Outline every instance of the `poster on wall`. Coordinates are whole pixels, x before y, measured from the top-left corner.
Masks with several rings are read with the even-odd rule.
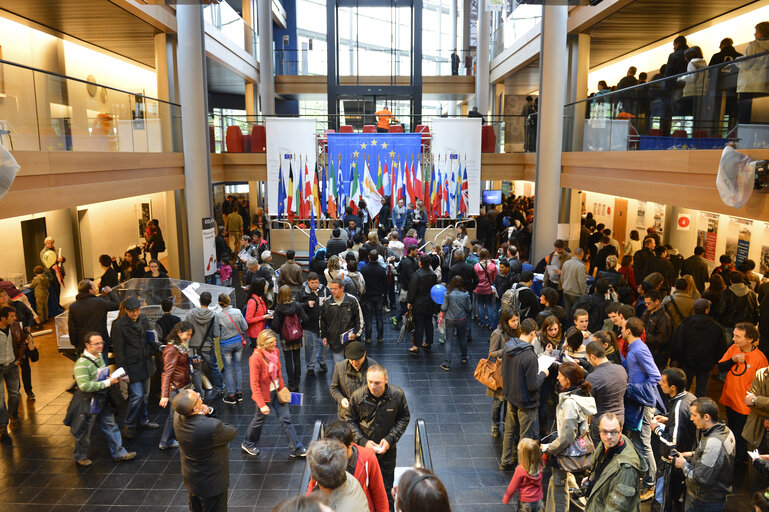
[[[664,205],[658,204],[654,204],[654,218],[653,227],[656,233],[662,235],[664,230],[665,214],[665,209]]]
[[[769,271],[769,223],[764,223],[764,229],[762,238],[763,242],[761,253],[759,268],[760,272],[763,274]]]
[[[646,207],[646,202],[642,201],[638,201],[638,206],[636,218],[636,227],[640,229],[645,231],[646,225],[645,221]]]
[[[704,258],[709,261],[714,262],[715,260],[717,236],[719,219],[719,215],[701,213],[698,220],[697,245],[705,248]]]
[[[138,223],[138,228],[139,232],[138,237],[142,239],[147,238],[146,233],[147,224],[151,218],[151,212],[150,203],[138,203],[136,207]]]
[[[725,253],[732,257],[732,260],[739,264],[748,258],[752,227],[752,220],[737,218],[730,218],[727,230],[726,245]]]
[[[209,276],[215,274],[217,270],[215,239],[215,222],[213,217],[204,217],[202,221],[203,254],[204,258],[203,260],[205,265],[204,274],[205,276]]]
[[[266,118],[267,184],[267,213],[274,216],[278,214],[279,176],[283,179],[284,190],[289,190],[289,165],[294,174],[294,185],[303,180],[298,179],[301,174],[305,173],[305,169],[314,174],[316,163],[316,142],[315,137],[316,127],[314,119],[289,118]]]
[[[467,175],[468,195],[468,215],[478,215],[480,206],[480,183],[481,179],[480,172],[481,146],[481,118],[462,119],[454,118],[437,118],[432,121],[433,134],[431,144],[431,151],[434,159],[445,157],[452,159],[454,154],[464,168]]]

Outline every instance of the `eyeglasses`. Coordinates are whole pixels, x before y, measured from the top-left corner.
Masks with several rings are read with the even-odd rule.
[[[621,432],[617,430],[601,430],[599,431],[601,435],[614,436],[620,435]]]

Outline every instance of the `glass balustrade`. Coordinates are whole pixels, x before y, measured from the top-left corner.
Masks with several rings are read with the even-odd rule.
[[[233,9],[226,1],[219,3],[209,4],[204,6],[204,20],[216,28],[226,37],[236,45],[258,59],[258,38],[253,28],[247,24],[240,14]]]

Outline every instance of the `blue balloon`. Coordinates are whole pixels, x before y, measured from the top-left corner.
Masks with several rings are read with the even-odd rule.
[[[444,300],[444,296],[446,292],[446,287],[442,284],[437,284],[432,287],[430,292],[432,300],[437,304],[442,304]]]

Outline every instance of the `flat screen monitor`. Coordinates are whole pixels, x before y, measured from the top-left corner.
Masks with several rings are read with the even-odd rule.
[[[482,198],[483,204],[490,205],[500,205],[502,202],[502,190],[483,190],[482,193]]]

